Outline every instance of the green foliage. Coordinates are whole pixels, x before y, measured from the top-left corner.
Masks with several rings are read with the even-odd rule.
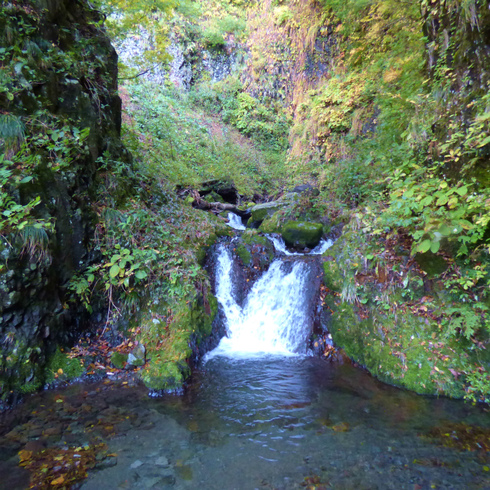
[[[243,34],[246,28],[246,23],[244,19],[233,15],[226,15],[226,16],[218,19],[202,31],[202,41],[205,48],[212,49],[222,49],[226,44],[226,40],[229,35],[232,35],[236,38],[240,38]]]
[[[203,34],[203,38],[204,44],[207,48],[212,49],[218,49],[224,47],[225,43],[225,39],[222,32],[219,30],[215,30],[207,29]]]
[[[473,248],[483,240],[490,220],[490,189],[484,189],[476,193],[474,183],[459,182],[454,184],[437,175],[437,168],[425,168],[413,163],[408,163],[405,167],[396,169],[390,183],[393,190],[390,195],[390,207],[384,215],[387,225],[406,228],[411,234],[414,240],[413,251],[423,253],[430,250],[434,253],[438,252],[444,240],[458,242],[458,255],[465,256],[469,253],[469,247]]]
[[[292,11],[290,10],[288,6],[284,5],[279,5],[281,6],[277,6],[274,10],[275,22],[279,25],[281,25],[293,19],[294,15]]]
[[[284,113],[273,106],[267,106],[263,104],[246,92],[242,92],[237,95],[235,109],[231,112],[229,121],[238,128],[240,132],[255,139],[261,144],[261,148],[265,149],[269,148],[278,151],[286,149],[288,145],[288,137],[290,121]]]
[[[29,201],[27,204],[20,204],[14,199],[12,191],[22,185],[28,183],[32,180],[32,176],[24,176],[19,173],[12,162],[5,160],[3,155],[0,155],[0,235],[11,240],[20,237],[23,243],[22,247],[32,255],[38,247],[44,249],[47,241],[46,231],[52,230],[52,224],[47,221],[33,217],[32,210],[41,203],[38,196]]]
[[[175,8],[182,4],[184,10],[189,2],[184,0],[97,0],[97,5],[106,15],[105,25],[112,38],[120,41],[130,34],[140,35],[143,30],[151,38],[152,49],[145,51],[140,59],[135,60],[141,70],[146,69],[156,63],[167,63],[170,58],[166,50],[169,44],[168,31],[168,22]]]
[[[214,117],[210,117],[197,106],[198,93],[192,92],[188,99],[184,94],[178,94],[168,89],[141,84],[134,84],[127,87],[133,102],[128,108],[128,114],[136,124],[129,127],[124,139],[128,146],[135,154],[147,159],[147,171],[166,179],[176,185],[198,186],[200,182],[212,179],[231,179],[242,194],[251,195],[258,188],[280,184],[284,154],[273,146],[264,151],[253,147],[253,143],[245,140],[237,132]],[[206,108],[231,107],[230,97],[216,91],[208,92],[201,104]],[[233,94],[235,87],[232,83],[227,94]],[[275,137],[268,134],[268,138]]]

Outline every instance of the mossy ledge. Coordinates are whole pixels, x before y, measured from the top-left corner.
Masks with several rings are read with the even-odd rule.
[[[327,325],[336,345],[342,348],[351,359],[363,366],[372,374],[384,382],[422,394],[447,396],[461,399],[468,391],[466,376],[468,366],[480,366],[484,369],[489,367],[490,355],[475,352],[472,341],[459,334],[447,334],[441,315],[448,300],[448,294],[441,285],[441,277],[437,275],[435,280],[428,279],[425,271],[416,268],[416,261],[398,244],[398,255],[385,253],[395,243],[386,237],[376,241],[359,232],[354,218],[344,229],[344,233],[334,245],[325,253],[324,272],[324,284],[327,292],[324,302]]]

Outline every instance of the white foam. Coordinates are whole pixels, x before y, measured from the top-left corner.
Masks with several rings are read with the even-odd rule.
[[[288,256],[293,256],[316,255],[321,255],[329,248],[333,245],[333,240],[321,240],[319,244],[313,249],[310,252],[306,253],[292,252],[288,250],[284,241],[281,237],[273,236],[267,236],[273,243],[276,250]]]
[[[237,215],[234,213],[230,212],[229,214],[228,212],[228,217],[229,223],[228,221],[227,225],[234,229],[242,231],[246,229],[245,224],[244,226],[241,217]]]
[[[223,338],[217,348],[207,354],[206,360],[219,355],[234,358],[245,358],[257,356],[276,354],[290,356],[297,355],[305,340],[305,319],[307,315],[304,296],[310,264],[300,261],[288,263],[277,260],[273,262],[268,270],[259,278],[250,291],[242,308],[236,301],[233,292],[232,274],[233,260],[231,254],[225,247],[221,245],[217,268],[217,298],[223,308],[226,319],[228,336]]]

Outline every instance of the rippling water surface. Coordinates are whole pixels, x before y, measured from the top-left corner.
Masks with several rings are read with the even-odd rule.
[[[110,453],[117,454],[117,465],[91,472],[81,487],[86,490],[166,488],[185,489],[296,489],[308,487],[346,489],[360,488],[373,489],[490,488],[487,455],[443,447],[425,437],[431,428],[452,421],[489,427],[488,413],[459,401],[422,397],[380,383],[364,372],[349,365],[331,364],[312,357],[273,357],[242,360],[216,357],[207,362],[196,374],[185,395],[151,399],[141,387],[109,387],[105,385],[76,385],[62,392],[47,392],[32,399],[17,414],[19,424],[41,427],[31,439],[42,438],[41,433],[54,426],[59,428],[58,437],[44,442],[49,445],[75,445],[103,438],[108,441]],[[0,473],[12,475],[8,488],[23,488],[21,474],[15,480],[15,457],[6,453],[5,445]],[[43,423],[39,416],[40,406],[45,411]],[[113,428],[111,434],[103,433],[108,424]]]

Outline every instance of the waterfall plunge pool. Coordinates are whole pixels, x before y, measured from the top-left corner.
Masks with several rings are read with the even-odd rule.
[[[49,391],[31,397],[14,411],[3,415],[0,427],[0,488],[28,489],[28,473],[18,466],[17,451],[21,448],[77,447],[104,441],[111,456],[100,462],[77,488],[87,490],[160,489],[280,489],[323,488],[346,489],[457,489],[490,488],[489,456],[485,451],[467,451],[446,445],[440,440],[430,436],[436,426],[438,433],[448,433],[453,442],[459,437],[457,426],[464,432],[468,426],[490,427],[490,420],[484,407],[476,407],[454,400],[424,397],[380,383],[365,372],[350,365],[326,361],[306,354],[305,343],[311,324],[307,291],[315,269],[302,257],[277,258],[239,302],[233,272],[233,257],[224,246],[219,251],[216,292],[227,323],[228,334],[195,372],[184,394],[149,398],[146,389],[140,385],[103,383],[88,385],[73,385],[63,390]]]
[[[287,357],[273,355],[250,359],[212,358],[197,373],[183,396],[166,395],[160,398],[149,398],[144,386],[74,385],[62,391],[48,391],[30,398],[17,412],[18,424],[26,438],[49,445],[74,446],[105,440],[116,465],[91,471],[80,487],[85,490],[138,489],[290,489],[313,488],[307,482],[316,482],[316,488],[354,489],[456,489],[489,488],[490,480],[484,467],[489,464],[485,454],[445,447],[427,438],[432,427],[462,422],[489,427],[488,415],[482,409],[454,400],[423,397],[382,384],[354,366],[326,362],[314,357]],[[18,457],[9,451],[12,439],[3,437],[0,467],[3,488],[16,489],[27,488],[26,471],[17,467]],[[52,436],[44,437],[50,428]]]

